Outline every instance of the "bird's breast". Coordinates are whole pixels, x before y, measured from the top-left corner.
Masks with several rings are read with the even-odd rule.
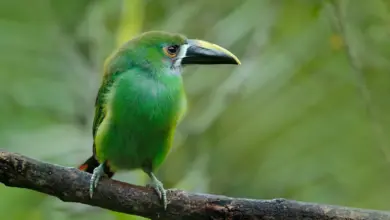
[[[185,109],[185,96],[182,87],[182,82],[180,76],[172,76],[171,78],[163,80],[158,80],[140,76],[133,76],[129,77],[125,77],[119,80],[116,85],[110,100],[113,119],[126,126],[132,126],[146,127],[150,130],[170,129],[176,125],[182,114]]]

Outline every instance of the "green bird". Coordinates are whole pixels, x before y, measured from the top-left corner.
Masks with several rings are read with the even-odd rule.
[[[160,166],[167,156],[171,148],[176,128],[185,113],[187,106],[186,96],[184,90],[182,76],[182,66],[196,64],[240,64],[238,58],[230,52],[220,46],[201,40],[188,39],[183,35],[158,31],[151,31],[142,34],[130,40],[122,46],[107,59],[105,63],[102,83],[98,92],[95,104],[95,113],[92,132],[93,136],[93,155],[82,164],[78,169],[91,173],[90,188],[91,199],[100,179],[104,174],[110,178],[118,171],[125,170],[142,169],[151,179],[150,186],[157,192],[165,210],[167,206],[166,192],[162,183],[154,176],[154,171]]]

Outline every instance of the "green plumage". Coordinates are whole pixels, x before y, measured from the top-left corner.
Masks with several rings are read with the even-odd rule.
[[[166,209],[167,203],[166,193],[162,183],[154,176],[153,171],[159,167],[170,151],[176,127],[184,115],[187,104],[181,74],[183,64],[240,64],[239,60],[231,53],[223,48],[205,41],[188,39],[181,35],[164,32],[152,31],[143,34],[129,41],[115,52],[105,63],[103,79],[96,98],[95,115],[93,126],[93,155],[78,168],[92,174],[90,189],[91,198],[102,174],[112,177],[117,170],[130,170],[140,168],[152,179],[151,185],[156,191]]]
[[[162,163],[171,146],[172,137],[177,124],[184,112],[186,103],[180,69],[171,69],[169,58],[165,58],[164,51],[158,48],[165,38],[171,42],[175,40],[181,42],[182,38],[172,35],[163,35],[157,38],[150,34],[143,36],[142,40],[135,39],[127,44],[107,62],[105,80],[100,90],[96,107],[95,139],[96,157],[101,164],[107,159],[112,170],[123,169],[145,168],[155,169]]]

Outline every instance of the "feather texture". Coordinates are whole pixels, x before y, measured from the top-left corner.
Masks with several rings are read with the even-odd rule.
[[[161,165],[171,148],[176,127],[186,111],[186,101],[180,69],[174,67],[172,62],[164,54],[162,49],[166,42],[180,44],[184,42],[183,38],[179,35],[149,33],[148,35],[143,35],[130,41],[112,54],[105,63],[102,83],[97,95],[95,107],[95,115],[93,125],[93,132],[94,142],[93,146],[94,158],[100,163],[109,160],[110,170],[115,171],[123,169],[127,170],[147,167],[152,170]]]

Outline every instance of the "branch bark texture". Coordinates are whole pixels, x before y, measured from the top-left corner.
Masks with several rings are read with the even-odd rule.
[[[132,214],[154,219],[167,219],[171,220],[180,219],[249,219],[305,219],[360,220],[379,220],[390,219],[390,212],[367,210],[321,204],[307,203],[283,199],[261,200],[238,198],[232,198],[224,196],[205,194],[191,193],[174,189],[168,190],[167,194],[169,202],[167,210],[164,211],[152,189],[104,178],[100,182],[92,199],[89,198],[89,182],[91,175],[74,168],[70,168],[39,161],[21,155],[0,150],[0,182],[8,186],[33,190],[56,197],[66,202],[76,202],[124,213]]]

